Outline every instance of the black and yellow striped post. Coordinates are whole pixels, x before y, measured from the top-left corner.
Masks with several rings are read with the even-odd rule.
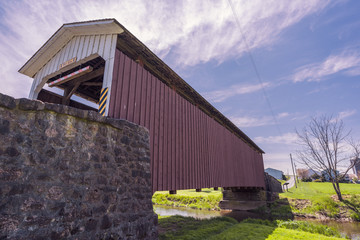
[[[108,90],[108,86],[107,88],[102,88],[100,96],[99,107],[99,112],[103,117],[105,114],[106,106]]]

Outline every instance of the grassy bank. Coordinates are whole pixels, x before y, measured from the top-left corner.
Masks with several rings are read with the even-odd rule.
[[[221,190],[216,190],[210,189],[204,189],[200,192],[196,192],[196,190],[178,190],[176,194],[169,194],[168,191],[159,191],[154,194],[152,198],[153,204],[172,206],[181,207],[187,207],[196,209],[213,210],[219,210],[218,204],[222,199],[222,194]]]
[[[294,188],[289,189],[289,192],[281,193],[280,196],[288,198],[297,199],[319,200],[324,197],[330,197],[335,194],[334,188],[331,183],[327,182],[299,182],[298,188],[292,187]],[[360,194],[360,184],[352,184],[340,183],[340,188],[343,195],[349,195]]]
[[[360,184],[339,184],[345,201],[343,202],[338,201],[331,183],[299,182],[298,188],[292,187],[289,192],[281,193],[279,197],[288,199],[293,213],[306,216],[309,215],[316,216],[320,215],[324,217],[335,219],[350,219],[360,221]],[[358,209],[355,211],[351,209]]]
[[[248,239],[255,240],[274,239],[278,240],[293,239],[319,239],[323,240],[338,239],[342,239],[339,232],[326,226],[299,221],[275,221],[271,222],[269,221],[249,219],[241,222],[240,223],[231,218],[222,217],[204,220],[197,220],[190,217],[173,216],[169,217],[159,217],[159,239],[207,239],[211,240],[224,239]]]

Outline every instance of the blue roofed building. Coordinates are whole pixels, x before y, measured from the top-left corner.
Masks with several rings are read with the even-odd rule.
[[[283,171],[271,168],[267,168],[266,170],[265,168],[265,172],[272,176],[273,177],[279,180],[282,180],[283,179],[283,175],[284,175]]]

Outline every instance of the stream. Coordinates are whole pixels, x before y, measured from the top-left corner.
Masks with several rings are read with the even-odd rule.
[[[174,207],[159,205],[154,205],[154,209],[157,214],[161,216],[169,216],[178,215],[197,218],[198,219],[205,219],[222,216],[231,216],[232,212],[230,211],[213,211],[193,209],[181,207]],[[347,235],[354,240],[360,240],[360,223],[358,222],[351,223],[345,222],[345,223],[333,221],[329,221],[323,222],[315,220],[303,219],[297,219],[298,220],[314,222],[323,224],[338,229],[342,234]],[[245,212],[237,215],[237,220],[241,214],[240,219],[245,219],[249,217],[253,217],[256,218],[255,214]]]

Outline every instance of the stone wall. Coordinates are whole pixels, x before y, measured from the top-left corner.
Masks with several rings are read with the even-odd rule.
[[[0,94],[0,239],[157,239],[157,216],[153,213],[150,171],[149,142],[149,132],[144,128],[126,121],[103,117],[95,112],[80,110],[62,105],[50,104],[24,99],[16,99]]]
[[[279,193],[283,192],[282,189],[281,183],[275,178],[268,174],[269,173],[264,172],[264,177],[266,189],[266,191],[271,192]]]

